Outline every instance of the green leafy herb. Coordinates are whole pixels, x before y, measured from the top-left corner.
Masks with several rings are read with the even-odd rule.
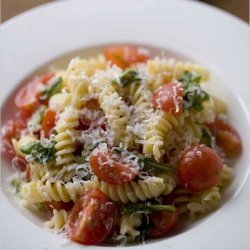
[[[11,185],[15,187],[15,192],[18,193],[20,192],[21,184],[22,183],[21,179],[12,179],[11,181]]]
[[[55,79],[54,82],[43,90],[41,98],[43,100],[47,100],[53,95],[59,92],[60,92],[60,91],[62,87],[63,81],[62,82],[62,77],[59,77]]]
[[[164,173],[172,171],[174,171],[174,167],[170,164],[168,164],[160,163],[151,158],[145,157],[140,159],[139,160],[139,164],[143,166],[143,171],[150,173]]]
[[[45,212],[47,210],[44,204],[42,203],[35,203],[36,208],[40,211],[43,212]]]
[[[54,158],[55,156],[55,143],[56,142],[52,141],[45,145],[40,142],[31,142],[22,147],[21,150],[24,154],[30,154],[37,163],[41,164],[50,160]]]
[[[140,231],[140,235],[137,237],[137,241],[140,242],[142,241],[143,242],[146,238],[149,233],[154,226],[154,225],[145,214],[142,218],[142,223],[140,227],[137,229]]]
[[[131,214],[138,211],[146,213],[150,213],[156,210],[158,211],[162,211],[173,212],[175,211],[175,207],[171,205],[152,204],[148,203],[149,204],[139,203],[129,203],[125,205],[124,205],[121,211],[122,214]]]
[[[141,80],[141,78],[139,76],[138,72],[133,69],[128,69],[124,71],[120,77],[118,83],[120,85],[123,87],[125,87],[134,82],[137,82]]]
[[[206,145],[211,148],[212,142],[212,137],[211,133],[207,127],[203,127],[202,130],[202,134],[201,143]]]
[[[203,102],[209,99],[209,95],[203,90],[199,84],[201,79],[201,76],[195,72],[185,71],[182,76],[179,80],[182,83],[184,91],[183,98],[183,108],[185,109],[189,108],[193,108],[199,111],[203,110]]]

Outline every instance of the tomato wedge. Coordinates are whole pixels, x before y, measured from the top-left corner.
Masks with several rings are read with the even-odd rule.
[[[108,183],[111,184],[117,185],[130,182],[132,180],[138,175],[138,170],[135,169],[128,165],[124,165],[117,161],[119,160],[119,159],[117,155],[109,152],[104,153],[100,151],[98,151],[93,153],[90,157],[90,164],[91,168],[94,173],[99,179]]]
[[[9,119],[4,125],[3,125],[1,130],[2,146],[1,151],[5,154],[10,157],[14,157],[16,154],[11,141],[13,139],[11,138],[19,139],[21,134],[21,132],[25,127],[24,123],[20,120]]]
[[[56,112],[55,112],[52,110],[48,109],[45,113],[45,115],[43,119],[42,126],[42,130],[44,133],[44,137],[47,138],[49,137],[52,132],[52,130],[55,126],[56,118]]]
[[[165,112],[168,113],[177,115],[182,113],[183,95],[183,88],[181,84],[182,83],[173,83],[173,82],[168,84],[164,84],[157,92],[153,97],[152,101],[152,105],[159,108]]]
[[[207,125],[213,136],[215,136],[216,140],[216,144],[222,149],[227,156],[234,156],[240,153],[240,152],[242,148],[242,144],[241,139],[237,131],[231,126],[227,123],[221,120],[217,119],[214,122]]]
[[[39,99],[41,92],[42,89],[44,88],[43,85],[48,83],[48,82],[54,75],[54,73],[48,73],[41,76],[37,77],[33,79],[20,89],[15,98],[15,103],[17,107],[23,109],[28,112],[32,113],[39,105]]]
[[[150,220],[154,226],[149,233],[148,237],[149,236],[151,238],[156,238],[160,237],[165,236],[170,232],[172,228],[174,228],[178,221],[179,215],[179,211],[177,207],[174,212],[158,211],[154,211],[150,217]]]
[[[145,49],[130,45],[115,45],[117,46],[112,46],[107,48],[104,52],[104,55],[107,60],[111,61],[111,63],[116,65],[123,69],[124,69],[136,63],[145,63],[149,58],[148,53],[146,53]]]
[[[103,192],[96,188],[94,188],[78,200],[75,204],[70,213],[68,221],[66,227],[66,235],[74,241],[84,244],[96,244],[103,241],[108,235],[113,227],[115,210],[115,204],[110,200],[106,196]]]
[[[204,145],[194,145],[196,146],[191,146],[185,149],[182,153],[178,163],[178,177],[181,184],[186,188],[193,192],[205,191],[211,188],[216,185],[219,180],[221,174],[223,169],[223,165],[221,160],[215,151],[208,147]]]

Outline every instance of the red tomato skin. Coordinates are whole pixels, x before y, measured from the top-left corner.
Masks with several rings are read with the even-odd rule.
[[[213,123],[207,124],[207,126],[216,140],[216,144],[221,148],[228,157],[232,156],[232,157],[237,155],[241,152],[242,148],[242,144],[241,139],[237,131],[231,126],[227,123],[219,119],[216,119]]]
[[[171,82],[173,83],[164,84],[157,92],[153,97],[152,102],[153,107],[157,107],[159,108],[166,113],[178,115],[182,113],[183,95],[183,88],[181,84],[179,83],[175,83]]]
[[[56,112],[55,112],[52,110],[48,109],[45,113],[45,115],[43,119],[42,126],[42,130],[44,134],[44,137],[47,138],[49,137],[52,132],[52,130],[55,126],[56,118]]]
[[[111,61],[111,63],[116,65],[123,69],[127,68],[131,65],[138,63],[145,63],[149,58],[149,57],[146,53],[142,53],[139,47],[134,46],[130,45],[117,45],[109,47],[104,51],[104,55],[107,60]]]
[[[150,221],[152,222],[154,226],[149,233],[148,237],[149,236],[151,238],[157,238],[162,237],[168,235],[171,230],[175,227],[178,221],[179,215],[179,210],[177,207],[174,212],[158,211],[154,211],[150,217]]]
[[[21,134],[21,132],[25,127],[24,123],[19,120],[11,119],[10,119],[3,125],[1,130],[2,146],[1,150],[2,152],[3,153],[10,157],[14,157],[16,154],[16,153],[13,146],[11,140],[13,139],[11,138],[19,139]]]
[[[98,152],[91,155],[90,158],[90,165],[92,170],[97,177],[101,180],[106,182],[110,184],[117,185],[127,183],[134,179],[138,174],[138,170],[134,170],[128,166],[128,168],[115,160],[113,155],[109,152],[105,154],[99,151]],[[112,166],[111,163],[107,161],[112,161]],[[99,163],[102,162],[102,164]]]
[[[103,241],[107,237],[111,230],[113,226],[115,209],[115,204],[107,198],[103,192],[96,188],[94,188],[83,196],[77,201],[72,209],[66,226],[66,230],[68,237],[75,241],[79,243],[88,245],[97,244]]]
[[[49,202],[45,202],[45,205],[50,209],[55,209],[59,210],[63,209],[67,211],[70,211],[74,205],[74,202],[70,201],[71,202],[55,201],[51,201]]]
[[[204,145],[194,145],[196,146],[191,146],[185,149],[182,153],[178,163],[178,171],[177,175],[180,182],[184,187],[193,192],[198,192],[207,190],[211,188],[216,185],[219,180],[221,174],[223,169],[223,165],[221,160],[215,151]]]

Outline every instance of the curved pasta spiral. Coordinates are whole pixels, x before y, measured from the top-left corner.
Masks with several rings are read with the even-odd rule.
[[[141,214],[135,213],[131,214],[129,214],[123,215],[121,216],[120,227],[120,234],[123,235],[130,236],[134,239],[136,236],[140,235],[140,231],[136,230],[137,227],[141,226],[142,221],[141,216]]]
[[[106,84],[103,88],[103,89],[99,95],[99,102],[101,107],[104,112],[108,122],[112,136],[114,145],[118,145],[122,140],[123,142],[126,135],[126,128],[128,120],[128,108],[126,104],[119,95],[116,91],[115,87],[111,84]]]
[[[62,209],[61,210],[53,209],[53,215],[52,217],[49,221],[45,222],[45,227],[47,228],[57,230],[55,231],[62,229],[66,223],[68,219],[68,214],[66,210]]]
[[[150,75],[154,75],[153,80],[149,86],[150,89],[154,92],[161,86],[163,82],[166,83],[170,82],[174,79],[179,79],[185,71],[193,71],[199,73],[201,76],[201,80],[206,82],[209,78],[209,74],[207,70],[201,66],[200,65],[187,62],[176,62],[173,60],[169,60],[160,58],[156,58],[152,60],[148,60],[146,67],[146,69],[149,74]]]
[[[56,181],[55,183],[51,183],[50,181],[46,181],[45,183],[39,180],[40,181],[32,181],[28,183],[25,183],[22,187],[21,194],[24,200],[25,200],[29,203],[39,203],[47,201],[48,202],[53,200],[56,201],[61,201],[68,202],[71,200],[76,201],[78,197],[84,194],[85,192],[84,185],[80,183],[71,183],[69,182],[65,184],[64,183],[60,181]]]
[[[75,109],[79,109],[81,106],[81,99],[77,96],[74,95],[70,93],[59,93],[52,96],[49,101],[49,108],[54,111],[56,112],[60,112],[64,111],[66,107],[71,107]]]
[[[178,117],[173,116],[175,115],[165,113],[161,113],[161,114],[158,120],[150,122],[147,127],[147,131],[145,135],[145,143],[143,147],[143,152],[147,155],[154,156],[155,160],[159,160],[165,152],[164,143],[165,140],[167,140],[167,135],[169,130],[173,129],[175,127],[182,126],[184,123],[184,119],[182,115]]]
[[[73,109],[70,107],[65,109],[65,111],[60,114],[59,119],[56,125],[56,130],[58,134],[55,136],[56,146],[55,144],[56,152],[56,165],[58,165],[69,164],[75,160],[75,157],[73,153],[74,153],[76,148],[74,139],[75,135],[74,135],[75,130],[74,128],[78,125],[79,113],[78,111]]]
[[[112,200],[116,202],[120,201],[124,203],[128,203],[129,201],[134,202],[139,200],[143,201],[147,199],[155,198],[159,196],[164,192],[166,188],[166,184],[162,178],[153,177],[149,177],[149,178],[144,180],[140,180],[136,182],[132,181],[128,183],[120,185],[112,185],[102,181],[99,181],[97,178],[91,181],[85,181],[85,187],[86,191],[93,189],[95,187],[99,188],[102,191]]]
[[[224,164],[223,169],[223,171],[219,181],[217,185],[217,186],[221,188],[227,185],[227,183],[228,185],[231,179],[232,179],[233,175],[234,172],[232,168],[227,166],[227,165]]]

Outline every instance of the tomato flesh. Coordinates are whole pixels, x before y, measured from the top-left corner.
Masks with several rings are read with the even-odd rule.
[[[56,112],[55,112],[52,110],[48,109],[45,113],[45,114],[42,124],[42,130],[44,134],[44,137],[47,138],[49,137],[52,132],[52,130],[55,126],[56,118]]]
[[[20,89],[15,98],[15,105],[19,108],[23,109],[28,112],[32,113],[39,105],[40,104],[39,99],[39,98],[44,87],[44,84],[47,84],[50,79],[54,76],[54,73],[48,73],[41,76],[37,77],[36,77]]]
[[[149,233],[149,237],[152,238],[156,238],[160,237],[165,236],[174,228],[178,221],[179,215],[179,210],[176,208],[174,212],[158,211],[154,211],[150,217],[150,219],[152,223],[154,226]]]
[[[47,202],[45,203],[48,208],[51,209],[55,209],[59,210],[63,209],[67,211],[70,211],[74,205],[74,204],[71,200],[70,202],[56,201],[49,201],[51,202]]]
[[[178,163],[178,177],[181,184],[186,188],[193,192],[205,191],[211,188],[216,185],[219,180],[223,167],[222,161],[215,151],[208,147],[204,145],[194,145],[196,146],[191,146],[185,149],[182,153]]]
[[[10,119],[3,125],[1,130],[2,146],[2,152],[11,157],[15,156],[15,154],[16,154],[11,141],[13,139],[11,138],[19,139],[21,134],[21,132],[25,127],[24,123],[22,121],[18,120]]]
[[[231,126],[227,123],[221,120],[217,119],[214,122],[207,125],[213,136],[215,136],[216,142],[216,143],[224,152],[227,156],[234,156],[240,153],[240,152],[242,148],[242,144],[241,139],[237,131]]]
[[[152,105],[159,108],[165,112],[168,113],[177,115],[182,113],[183,95],[183,88],[181,84],[179,83],[170,83],[168,84],[164,84],[157,92],[153,97],[152,101]]]
[[[149,58],[148,54],[138,47],[129,45],[118,45],[116,46],[112,46],[108,48],[104,51],[104,55],[107,60],[111,61],[111,63],[116,65],[123,69],[124,69],[136,63],[145,63]]]
[[[77,242],[84,244],[96,244],[102,242],[108,235],[113,227],[115,210],[115,204],[107,198],[103,192],[96,188],[94,188],[83,196],[77,201],[72,209],[66,226],[66,230],[68,237]]]
[[[124,165],[119,162],[118,161],[117,155],[116,155],[109,152],[104,153],[99,151],[94,153],[90,156],[90,164],[91,168],[94,173],[99,179],[108,183],[111,184],[117,185],[130,182],[132,180],[138,175],[138,170],[135,169],[127,165],[127,166]]]

